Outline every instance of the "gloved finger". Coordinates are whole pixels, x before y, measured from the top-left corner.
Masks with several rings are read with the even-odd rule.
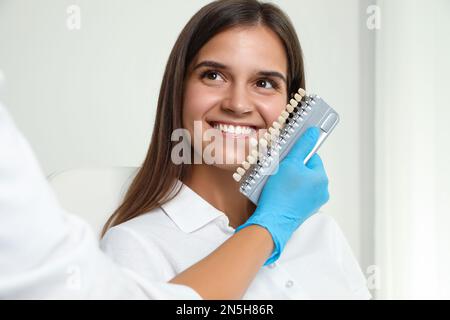
[[[291,159],[302,164],[304,160],[314,147],[319,137],[319,129],[316,127],[309,127],[304,133],[296,142],[285,158]]]
[[[322,161],[320,157],[317,153],[315,153],[306,164],[306,167],[313,170],[323,170],[324,172],[324,166]]]

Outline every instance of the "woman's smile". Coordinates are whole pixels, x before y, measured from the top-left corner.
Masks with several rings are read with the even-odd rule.
[[[207,121],[208,125],[213,128],[220,131],[225,138],[234,138],[238,139],[240,138],[247,139],[252,137],[256,138],[261,127],[253,124],[242,122],[235,122],[229,121],[215,120],[213,121]]]

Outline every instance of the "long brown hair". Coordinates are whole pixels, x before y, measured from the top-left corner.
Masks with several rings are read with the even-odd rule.
[[[165,70],[159,95],[155,123],[149,148],[144,162],[134,178],[121,204],[107,221],[102,231],[102,237],[109,228],[122,223],[160,206],[177,195],[177,180],[183,180],[190,166],[184,164],[174,164],[171,160],[171,151],[176,142],[171,142],[171,135],[174,129],[182,128],[182,113],[184,86],[189,66],[200,49],[215,35],[232,27],[264,25],[277,34],[284,45],[288,62],[287,87],[288,93],[294,92],[300,87],[305,88],[305,82],[302,52],[296,32],[289,18],[274,4],[261,2],[257,0],[217,0],[203,7],[193,16],[181,32],[170,54]]]

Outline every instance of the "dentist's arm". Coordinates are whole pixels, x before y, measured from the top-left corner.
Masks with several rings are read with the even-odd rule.
[[[150,283],[134,274],[118,267],[99,249],[98,242],[87,223],[78,218],[63,211],[42,172],[27,141],[17,129],[4,107],[0,104],[0,299],[34,299],[38,298],[75,299],[142,299],[146,298],[161,299],[191,299],[200,298],[197,293],[188,287],[163,283]]]
[[[217,249],[208,256],[188,269],[179,274],[169,282],[186,285],[196,290],[204,299],[240,299],[243,295],[261,267],[271,254],[274,248],[272,237],[266,229],[256,225],[251,226],[232,236]]]
[[[232,299],[241,297],[263,263],[272,253],[275,241],[281,236],[265,226],[253,224],[238,232],[209,256],[173,279],[172,284],[149,282],[135,274],[116,265],[99,249],[97,240],[87,223],[61,209],[34,156],[33,152],[25,139],[15,126],[4,107],[0,104],[0,298],[48,298],[145,299],[190,299],[201,298],[210,299],[218,297]],[[267,196],[267,204],[273,203],[276,193]],[[271,216],[266,215],[259,220],[278,218],[283,217]],[[287,228],[283,239],[291,232],[292,228]],[[296,192],[304,190],[297,187]],[[262,207],[271,208],[267,205]]]
[[[64,299],[194,299],[201,298],[196,291],[186,285],[201,289],[203,298],[213,298],[216,284],[210,283],[208,277],[203,277],[205,268],[211,273],[224,274],[233,288],[227,291],[231,294],[223,298],[232,298],[244,291],[252,278],[273,249],[272,241],[268,232],[258,227],[251,228],[229,241],[212,256],[198,263],[185,272],[191,277],[184,279],[180,276],[173,284],[149,282],[135,274],[116,265],[99,249],[98,242],[88,224],[77,217],[64,212],[45,178],[29,144],[17,128],[5,109],[0,102],[0,298],[17,299],[53,298]],[[246,282],[239,278],[233,280],[233,270],[228,271],[223,269],[223,262],[233,258],[248,266],[245,272]],[[210,293],[205,290],[209,285],[213,286]]]

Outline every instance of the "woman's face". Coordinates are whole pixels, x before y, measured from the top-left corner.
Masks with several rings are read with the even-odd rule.
[[[203,150],[203,156],[211,149],[212,143],[204,139],[205,131],[212,133],[214,137],[221,137],[223,141],[218,149],[216,143],[213,154],[216,159],[223,159],[222,163],[212,164],[225,169],[234,170],[248,154],[249,139],[253,137],[259,140],[268,127],[277,119],[287,103],[287,59],[283,44],[276,34],[266,27],[260,26],[243,28],[233,28],[216,35],[203,46],[191,64],[186,78],[183,111],[183,127],[189,131],[191,138],[196,139],[201,139],[202,143],[192,142],[195,152],[200,155]],[[198,128],[202,128],[203,140],[197,129],[194,133],[194,124],[195,120]],[[237,150],[244,145],[244,155]]]

